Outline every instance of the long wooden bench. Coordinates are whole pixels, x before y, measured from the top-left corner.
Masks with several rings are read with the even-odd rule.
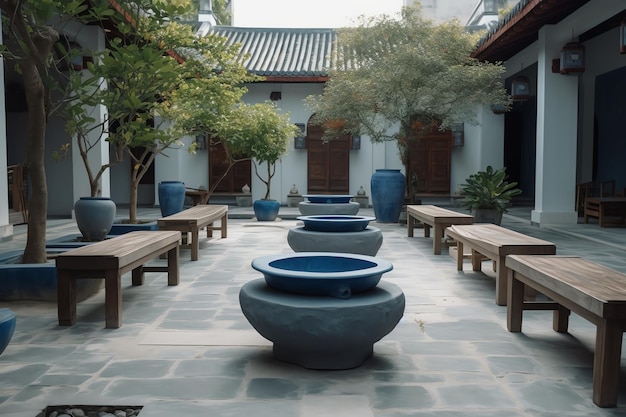
[[[626,218],[626,197],[601,197],[595,198],[589,197],[585,199],[584,206],[584,223],[587,224],[590,217],[598,218],[599,227],[604,227],[608,225],[615,225],[624,226]],[[608,217],[612,217],[619,218],[619,222],[608,222]]]
[[[127,272],[132,271],[132,285],[143,285],[145,272],[168,272],[168,286],[179,285],[179,247],[181,235],[179,231],[135,231],[68,251],[60,254],[56,257],[58,310],[59,325],[64,326],[74,325],[76,321],[76,295],[75,288],[77,279],[86,279],[105,278],[105,319],[107,328],[120,328],[122,321],[122,305],[121,276]],[[167,267],[156,266],[148,267],[143,264],[163,254],[167,254]]]
[[[463,254],[466,245],[471,249],[472,267],[474,271],[481,271],[482,260],[486,257],[495,262],[496,282],[496,305],[506,305],[507,295],[507,282],[508,270],[504,262],[507,255],[516,254],[555,255],[557,247],[551,242],[531,237],[497,225],[484,223],[485,224],[461,225],[454,225],[446,228],[446,235],[457,241],[457,249],[459,254]],[[463,256],[457,256],[457,270],[463,271]]]
[[[430,237],[430,228],[434,228],[433,241],[433,253],[437,255],[441,254],[442,241],[446,228],[452,225],[459,224],[473,224],[473,216],[466,214],[460,213],[433,205],[407,205],[407,219],[408,237],[413,237],[416,222],[421,222],[424,226],[424,237]]]
[[[567,332],[571,310],[597,326],[593,370],[593,402],[600,407],[614,407],[617,403],[623,333],[626,329],[626,275],[578,257],[515,255],[507,256],[506,263],[510,271],[507,314],[507,327],[510,332],[521,332],[523,310],[553,310],[553,329],[558,332]],[[530,286],[550,298],[553,302],[524,302],[524,286]]]
[[[198,260],[199,254],[199,231],[206,227],[207,238],[213,237],[213,230],[220,230],[222,239],[227,237],[227,229],[228,205],[198,205],[166,217],[161,218],[156,221],[160,230],[175,230],[181,232],[185,241],[190,232],[192,239],[181,247],[191,247],[191,260],[194,261]],[[213,226],[214,222],[220,219],[220,227]]]

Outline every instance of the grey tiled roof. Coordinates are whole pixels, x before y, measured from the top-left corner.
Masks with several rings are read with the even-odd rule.
[[[272,77],[327,77],[329,69],[335,60],[337,32],[333,29],[279,28],[247,28],[223,26],[214,26],[207,31],[224,37],[228,39],[229,44],[241,43],[241,56],[249,55],[244,64],[248,70],[258,75]]]

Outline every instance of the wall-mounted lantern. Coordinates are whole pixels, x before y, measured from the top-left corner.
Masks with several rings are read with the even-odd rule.
[[[207,148],[207,139],[205,135],[197,135],[195,139],[196,146],[196,150],[206,150]]]
[[[306,137],[305,133],[306,125],[303,123],[296,123],[295,125],[299,128],[300,132],[298,134],[294,139],[294,148],[297,149],[306,149]]]
[[[560,56],[560,74],[581,73],[585,71],[585,46],[576,42],[569,42],[562,48]]]
[[[460,147],[464,146],[464,123],[456,123],[452,126],[453,140],[453,146],[456,147]]]
[[[351,145],[351,149],[354,150],[360,150],[361,144],[361,136],[359,135],[353,135],[352,138]]]
[[[528,78],[524,76],[517,76],[512,79],[511,86],[511,99],[517,101],[522,101],[530,99],[530,82]]]

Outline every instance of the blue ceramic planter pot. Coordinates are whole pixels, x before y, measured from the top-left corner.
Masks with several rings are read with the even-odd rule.
[[[263,273],[267,284],[273,288],[287,293],[318,296],[323,295],[346,299],[351,297],[353,293],[360,293],[376,287],[383,273],[390,271],[393,267],[391,263],[385,260],[365,255],[336,253],[330,252],[299,252],[301,253],[275,255],[260,257],[252,260],[252,267]]]
[[[280,202],[276,200],[266,200],[254,200],[253,207],[256,219],[259,221],[275,221],[278,215],[280,207]]]
[[[111,229],[116,213],[116,205],[109,197],[82,197],[74,204],[74,209],[77,225],[85,241],[91,242],[104,240]]]
[[[163,181],[158,184],[158,191],[159,203],[162,216],[165,217],[179,212],[183,210],[185,197],[185,184],[180,181]]]
[[[8,345],[13,335],[15,329],[16,321],[16,316],[14,312],[8,308],[0,308],[0,354],[2,354],[5,349]]]
[[[377,221],[381,223],[394,223],[398,221],[404,203],[405,187],[405,178],[399,169],[377,169],[371,178],[371,184],[372,202],[375,216]]]

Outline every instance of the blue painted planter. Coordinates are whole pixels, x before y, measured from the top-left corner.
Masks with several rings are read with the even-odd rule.
[[[165,217],[179,212],[183,210],[185,197],[185,184],[180,181],[163,181],[158,184],[158,190],[159,204],[162,216]]]
[[[280,207],[280,202],[276,200],[254,200],[253,207],[256,219],[259,221],[275,221],[278,215]]]
[[[8,345],[13,335],[15,329],[16,323],[16,316],[14,312],[8,308],[0,308],[0,353],[1,355]]]
[[[394,223],[398,221],[404,203],[405,187],[405,178],[399,169],[377,169],[371,178],[371,183],[372,203],[376,220],[382,223]]]
[[[0,300],[22,300],[57,301],[57,280],[56,267],[54,262],[38,264],[26,264],[18,263],[24,251],[19,250],[7,252],[0,254]],[[95,279],[77,280],[76,290],[78,302],[84,300],[95,294],[103,288],[103,280]],[[66,248],[60,251],[68,250]]]
[[[289,293],[307,295],[323,295],[346,299],[350,298],[352,294],[366,291],[376,287],[383,273],[390,271],[393,267],[391,263],[385,260],[365,255],[336,253],[330,252],[299,252],[301,253],[275,255],[260,257],[252,260],[252,268],[262,272],[268,285],[278,290]]]

